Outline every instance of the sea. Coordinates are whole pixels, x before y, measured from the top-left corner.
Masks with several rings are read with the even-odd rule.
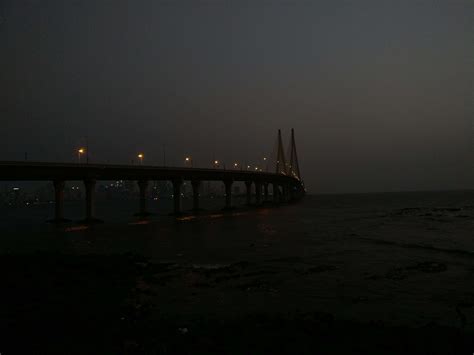
[[[262,206],[245,206],[244,198],[234,198],[235,209],[223,211],[224,198],[203,199],[200,213],[190,211],[192,200],[183,200],[183,215],[171,215],[172,201],[168,199],[147,201],[151,216],[144,219],[133,216],[139,206],[136,200],[97,200],[96,216],[104,222],[91,225],[80,223],[84,207],[81,201],[66,202],[64,215],[72,221],[59,225],[45,222],[53,216],[54,203],[2,209],[0,215],[0,255],[3,259],[40,260],[58,255],[70,260],[92,260],[99,273],[115,256],[124,256],[140,267],[151,268],[148,277],[138,276],[133,281],[136,302],[147,305],[154,316],[183,321],[180,334],[194,331],[191,319],[239,319],[257,314],[275,315],[326,314],[332,319],[410,329],[419,329],[435,325],[466,334],[474,333],[474,191],[444,191],[353,194],[310,194],[298,202],[276,205],[267,202]],[[107,278],[120,280],[124,274],[107,269]],[[16,272],[3,269],[3,276],[12,273]]]

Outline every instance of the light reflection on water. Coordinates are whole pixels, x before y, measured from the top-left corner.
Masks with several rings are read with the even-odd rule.
[[[146,225],[150,223],[150,221],[148,220],[139,220],[141,221],[137,221],[128,223],[130,225]]]
[[[188,221],[193,220],[197,218],[197,216],[187,216],[183,217],[177,217],[176,220],[181,221]]]
[[[223,214],[212,214],[208,216],[210,217],[208,218],[212,218],[212,219],[216,218],[220,218],[224,216]]]
[[[216,219],[226,217],[234,217],[243,216],[248,214],[248,212],[239,212],[235,213],[218,213],[206,215],[192,215],[180,217],[177,217],[176,220],[181,222],[192,221],[198,219]]]
[[[81,226],[74,226],[65,228],[64,232],[70,232],[81,231],[89,229],[89,226],[83,225],[79,225]]]

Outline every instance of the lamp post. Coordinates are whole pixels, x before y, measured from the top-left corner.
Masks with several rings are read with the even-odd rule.
[[[83,154],[85,153],[85,149],[83,148],[79,148],[77,151],[78,156],[78,160],[79,164],[81,163],[81,159],[82,155]]]
[[[140,165],[144,164],[143,163],[144,155],[143,153],[139,153],[137,156],[140,162]]]
[[[166,166],[166,146],[167,145],[163,144],[163,166]]]
[[[214,160],[214,168],[219,168],[219,161],[218,160]]]
[[[192,167],[193,167],[193,161],[192,157],[188,156],[186,157],[185,158],[185,166],[189,165],[188,164]]]

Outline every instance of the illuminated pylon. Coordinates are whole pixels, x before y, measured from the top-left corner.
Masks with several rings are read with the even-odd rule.
[[[290,150],[290,162],[287,171],[289,175],[293,176],[298,179],[301,179],[298,160],[296,148],[296,146],[294,134],[294,130],[293,127],[291,131]]]
[[[278,145],[277,152],[276,169],[276,173],[278,174],[282,174],[286,175],[287,171],[286,166],[287,168],[286,162],[281,135],[281,131],[279,128],[278,133]]]

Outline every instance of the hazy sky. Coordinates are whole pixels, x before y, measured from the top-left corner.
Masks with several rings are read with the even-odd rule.
[[[149,164],[161,164],[165,143],[168,164],[182,165],[184,156],[191,154],[197,166],[208,166],[211,159],[256,163],[274,149],[277,129],[281,128],[287,143],[291,127],[295,128],[301,168],[308,189],[313,192],[350,192],[474,188],[473,158],[474,4],[471,0],[316,1],[280,0],[252,1],[109,0],[54,1],[0,0],[0,123],[1,141],[0,160],[22,160],[26,151],[31,160],[75,161],[74,150],[88,139],[92,161],[128,164],[142,150]]]

